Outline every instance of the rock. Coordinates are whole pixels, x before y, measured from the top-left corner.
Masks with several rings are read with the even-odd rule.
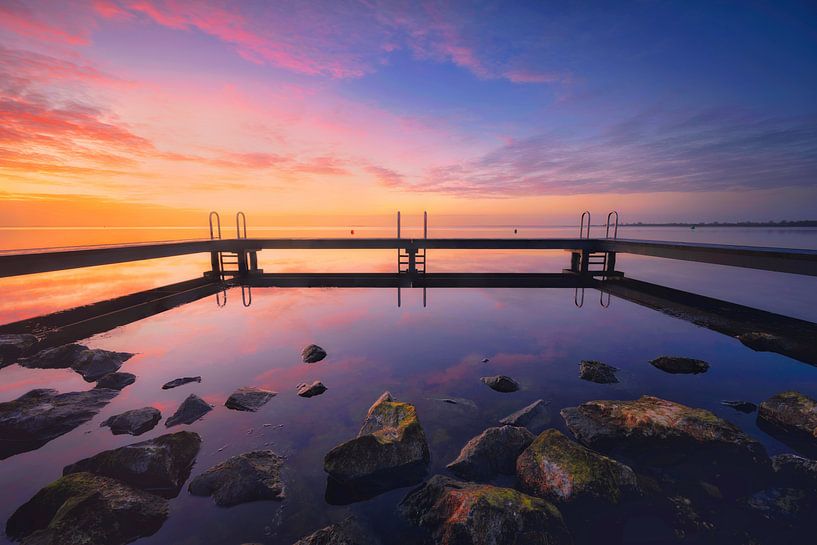
[[[273,397],[278,394],[275,392],[253,387],[242,387],[232,393],[225,403],[225,406],[231,409],[243,411],[249,411],[254,412],[264,405]]]
[[[781,454],[772,457],[772,466],[775,473],[775,483],[779,486],[795,488],[800,488],[811,491],[817,491],[817,461],[792,454]]]
[[[807,491],[797,488],[770,488],[757,492],[750,497],[747,502],[750,508],[759,515],[771,521],[791,525],[796,525],[802,529],[805,516],[810,516],[814,513],[815,500]],[[791,542],[787,540],[783,542]]]
[[[601,384],[610,384],[619,382],[615,374],[619,369],[595,360],[582,360],[579,365],[580,368],[579,375],[581,379]]]
[[[704,361],[696,359],[682,357],[662,356],[650,361],[653,366],[668,373],[675,374],[698,374],[706,372],[710,365]]]
[[[377,545],[379,542],[365,531],[354,517],[348,517],[339,523],[332,524],[313,533],[297,541],[294,545]]]
[[[753,403],[745,401],[735,400],[725,400],[720,402],[722,405],[730,407],[740,412],[748,414],[753,412],[757,410],[757,406]]]
[[[127,434],[137,436],[154,428],[161,418],[161,411],[152,407],[143,407],[145,408],[131,410],[110,417],[100,424],[101,428],[105,426],[109,427],[114,435]]]
[[[318,345],[312,344],[303,349],[301,355],[304,363],[313,363],[318,362],[324,359],[327,355],[326,351]]]
[[[441,475],[436,475],[409,494],[400,504],[400,511],[407,520],[431,533],[434,543],[450,545],[566,545],[572,542],[559,510],[547,501],[529,496],[513,489],[457,481]]]
[[[56,545],[123,544],[154,534],[162,526],[169,513],[167,500],[128,486],[115,480],[86,473],[77,473],[63,477],[43,488],[13,514],[6,524],[6,534],[14,540],[22,540],[23,544],[36,545],[52,544]]]
[[[389,489],[418,483],[422,478],[430,458],[426,438],[413,405],[393,400],[389,392],[385,392],[370,408],[359,434],[356,438],[336,446],[327,453],[324,460],[324,470],[330,475],[330,483],[340,484],[352,495],[372,496]],[[332,495],[331,488],[326,494]]]
[[[18,358],[34,346],[37,342],[37,337],[30,334],[0,334],[0,368],[10,365],[16,362]]]
[[[455,460],[446,467],[460,478],[475,481],[483,481],[492,479],[497,474],[513,475],[516,468],[516,459],[530,444],[534,438],[533,434],[523,427],[506,426],[489,428],[467,442]]]
[[[630,465],[641,465],[672,469],[697,480],[707,477],[715,478],[725,486],[759,486],[771,470],[770,462],[763,446],[734,425],[703,409],[692,408],[652,396],[644,396],[634,401],[589,401],[577,407],[562,409],[561,414],[568,427],[582,444],[595,450],[610,454],[617,459],[631,461]]]
[[[481,381],[496,391],[505,393],[516,392],[519,388],[519,384],[509,377],[502,375],[481,377]]]
[[[0,403],[0,459],[4,459],[15,454],[36,449],[53,439],[70,431],[89,420],[119,392],[109,389],[94,389],[89,391],[60,394],[51,389],[35,389],[12,401]]]
[[[516,462],[516,471],[523,490],[528,493],[548,500],[558,504],[580,504],[584,506],[599,504],[619,504],[623,499],[637,496],[639,492],[636,476],[631,468],[617,461],[590,450],[571,440],[555,429],[549,429],[540,434],[518,458]]]
[[[127,386],[134,383],[136,378],[134,374],[122,372],[113,372],[102,377],[97,381],[96,388],[107,388],[117,390],[121,390]]]
[[[71,368],[82,376],[88,382],[93,382],[110,373],[116,372],[124,362],[131,358],[134,354],[119,352],[115,352],[99,349],[90,349],[83,345],[75,344],[68,344],[44,350],[37,353],[30,357],[20,359],[18,363],[22,366],[29,368]]]
[[[791,343],[784,338],[779,336],[764,332],[748,332],[736,336],[740,342],[754,351],[767,352],[773,352],[786,351],[791,349]]]
[[[550,421],[550,413],[547,407],[551,402],[539,399],[499,421],[502,424],[526,428],[532,431],[536,432],[548,425]]]
[[[182,486],[187,479],[200,447],[201,439],[199,435],[192,432],[183,431],[175,433],[163,435],[153,439],[102,452],[65,467],[63,471],[64,475],[83,472],[116,479],[136,488],[165,497],[171,498],[177,496]]]
[[[813,453],[817,448],[817,401],[795,391],[787,391],[775,395],[761,403],[758,412],[758,424],[771,434],[790,444],[794,443],[794,448]]]
[[[297,394],[302,397],[306,397],[307,398],[319,395],[325,392],[327,389],[320,381],[316,381],[311,384],[302,384],[298,385],[297,390]]]
[[[181,424],[191,424],[203,416],[208,412],[212,410],[212,406],[202,399],[194,394],[190,394],[182,403],[174,414],[165,421],[165,426],[169,427]]]
[[[182,385],[187,384],[192,382],[201,383],[203,377],[199,376],[194,377],[185,377],[174,379],[162,385],[162,389],[165,390],[175,388]]]
[[[285,487],[280,475],[280,469],[284,462],[283,458],[269,450],[249,452],[235,456],[209,469],[192,480],[188,488],[191,494],[198,496],[212,496],[217,505],[225,507],[258,500],[283,500],[285,496]]]

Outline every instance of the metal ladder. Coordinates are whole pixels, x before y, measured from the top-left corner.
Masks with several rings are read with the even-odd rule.
[[[614,268],[615,262],[615,256],[609,252],[591,252],[586,255],[587,262],[585,270],[589,273],[604,273]],[[605,238],[610,239],[616,239],[617,235],[619,216],[618,212],[614,210],[608,213],[606,224],[606,231]],[[590,228],[591,216],[589,211],[584,211],[581,216],[580,221],[580,239],[590,239]],[[587,218],[585,229],[585,217]]]
[[[427,247],[428,229],[427,212],[424,212],[423,239],[422,246],[413,251],[402,248],[398,248],[398,274],[425,274],[427,261]],[[401,212],[397,211],[397,239],[401,239]]]
[[[213,264],[217,266],[217,274],[222,281],[228,276],[237,276],[246,272],[246,257],[245,253],[218,251],[220,252],[213,252]],[[209,222],[210,236],[211,240],[221,240],[222,236],[219,213],[211,211],[209,215]],[[242,211],[236,212],[236,238],[241,239],[247,239],[246,216]],[[215,217],[215,230],[213,221]]]

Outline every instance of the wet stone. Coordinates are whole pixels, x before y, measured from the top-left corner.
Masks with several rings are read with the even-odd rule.
[[[134,374],[122,372],[113,372],[102,377],[97,381],[96,388],[107,388],[117,390],[121,390],[135,382],[136,378]]]
[[[167,500],[131,487],[116,480],[87,473],[75,473],[60,478],[42,489],[16,511],[7,522],[5,533],[14,540],[22,540],[23,545],[83,545],[98,544],[121,545],[156,533],[167,518],[169,510]]]
[[[523,427],[505,426],[488,428],[480,434],[468,441],[454,461],[447,465],[447,468],[460,478],[475,481],[483,481],[490,480],[498,474],[513,475],[516,468],[516,459],[534,439],[533,434]]]
[[[283,500],[285,496],[285,486],[281,478],[280,471],[284,461],[282,457],[269,450],[249,452],[235,456],[209,469],[192,480],[189,486],[190,493],[197,496],[212,496],[217,505],[225,507],[258,500]]]
[[[757,406],[753,403],[745,401],[735,400],[725,400],[720,402],[722,405],[730,407],[742,413],[749,414],[757,410]]]
[[[99,349],[90,349],[83,345],[77,344],[68,344],[44,350],[29,357],[20,359],[18,363],[23,367],[52,369],[63,368],[70,368],[77,372],[88,382],[93,382],[108,374],[118,371],[122,364],[134,355],[130,353],[116,352]]]
[[[771,457],[772,465],[775,475],[775,485],[796,488],[801,488],[812,491],[817,492],[817,460],[806,458],[793,454],[788,453],[778,455]]]
[[[310,384],[305,384],[305,383],[298,385],[297,390],[297,395],[308,398],[319,395],[325,392],[327,389],[320,381],[316,381]]]
[[[169,427],[181,424],[191,424],[212,410],[212,406],[195,394],[190,394],[182,403],[174,414],[165,421],[165,426]]]
[[[709,364],[702,360],[684,357],[661,356],[650,361],[650,364],[661,370],[671,374],[698,374],[706,372],[709,368]]]
[[[601,503],[614,505],[629,497],[636,497],[639,493],[636,476],[632,469],[626,465],[590,450],[570,439],[557,430],[549,429],[540,434],[518,458],[516,462],[516,471],[523,490],[530,494],[544,498],[557,504],[581,504],[587,506]]]
[[[338,523],[332,524],[298,540],[294,545],[378,545],[379,541],[369,534],[359,523],[354,517],[349,517]]]
[[[817,447],[817,401],[796,391],[787,391],[775,395],[761,403],[758,412],[758,423],[765,423],[776,427],[783,431],[805,440]]]
[[[110,389],[94,389],[82,392],[59,393],[51,389],[35,389],[12,401],[0,403],[0,459],[4,459],[15,454],[36,449],[53,439],[70,431],[89,420],[117,395],[118,391]]]
[[[264,405],[278,393],[254,387],[242,387],[232,393],[225,403],[226,407],[235,410],[255,412]]]
[[[410,493],[400,504],[401,514],[409,521],[430,533],[434,543],[449,545],[565,545],[573,543],[558,508],[543,499],[532,497],[513,489],[459,481],[440,475],[436,475]]]
[[[162,385],[162,389],[165,390],[175,388],[192,382],[201,383],[203,377],[199,376],[194,377],[185,377],[174,379]]]
[[[181,487],[188,477],[201,445],[200,435],[192,432],[183,431],[165,435],[149,440],[102,452],[65,467],[63,471],[64,475],[85,472],[116,479],[136,488],[155,494],[170,498],[177,496]]]
[[[18,363],[22,366],[28,368],[48,369],[67,368],[71,367],[88,349],[86,346],[78,344],[67,344],[52,348],[46,349],[26,358],[21,358]]]
[[[502,424],[520,427],[524,427],[534,432],[539,431],[549,424],[551,417],[548,407],[551,402],[539,399],[499,421]]]
[[[303,349],[301,354],[303,363],[315,363],[320,361],[324,359],[327,355],[326,351],[318,345],[312,344]]]
[[[137,436],[154,428],[161,418],[161,411],[152,407],[143,407],[145,408],[131,410],[110,417],[100,424],[101,427],[109,427],[114,435],[127,434]]]
[[[508,393],[519,390],[519,384],[511,378],[503,375],[498,375],[496,376],[491,376],[481,377],[480,380],[494,390],[499,392]]]
[[[28,334],[0,334],[0,368],[10,365],[16,362],[18,357],[23,355],[37,343],[37,339],[34,335]]]
[[[618,368],[593,360],[582,360],[579,365],[579,375],[581,379],[601,384],[610,384],[619,382],[615,374],[618,370]]]

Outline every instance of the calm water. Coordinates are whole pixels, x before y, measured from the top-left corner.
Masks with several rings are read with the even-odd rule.
[[[242,306],[240,292],[232,290],[223,309],[210,297],[82,341],[89,346],[138,354],[121,367],[138,378],[89,422],[35,450],[0,461],[1,521],[42,487],[60,476],[64,466],[103,450],[155,437],[167,431],[163,424],[138,438],[113,435],[98,423],[116,413],[145,406],[159,407],[166,419],[186,396],[195,392],[217,407],[194,425],[171,428],[195,430],[204,440],[193,475],[237,453],[268,447],[286,456],[287,499],[283,502],[258,502],[225,509],[183,491],[171,504],[171,516],[158,533],[137,543],[223,544],[253,542],[286,544],[352,512],[367,521],[391,543],[412,543],[394,509],[408,489],[399,489],[350,506],[329,506],[324,499],[327,479],[321,468],[324,453],[357,433],[368,406],[385,390],[416,405],[433,454],[430,473],[442,473],[466,440],[537,398],[551,400],[552,426],[565,430],[558,409],[593,399],[631,399],[647,393],[709,410],[733,422],[765,444],[771,454],[790,450],[757,428],[754,415],[745,415],[718,404],[721,399],[743,399],[757,403],[779,391],[793,388],[817,398],[817,368],[771,353],[753,352],[734,339],[614,297],[608,309],[598,304],[599,293],[588,289],[583,307],[575,307],[573,289],[437,289],[428,291],[428,307],[423,308],[420,290],[403,290],[403,307],[396,307],[396,291],[383,289],[254,289],[251,307]],[[207,257],[197,256],[0,280],[0,324],[157,285],[199,276],[207,265]],[[817,279],[622,255],[618,268],[631,276],[817,322]],[[623,229],[622,237],[788,247],[817,248],[817,229]],[[463,253],[429,252],[429,270],[557,271],[568,265],[566,252]],[[85,390],[90,386],[71,370],[30,370],[14,365],[0,370],[0,401],[11,400],[34,388],[54,388],[62,392]],[[394,254],[380,252],[353,254],[322,252],[317,270],[393,270]],[[280,393],[257,413],[231,411],[222,406],[229,393],[241,386],[267,387]],[[662,353],[709,360],[710,372],[695,376],[665,374],[647,363]],[[620,368],[620,385],[598,385],[578,379],[578,362],[595,358]],[[268,271],[302,270],[307,259],[301,252],[260,253],[261,266]],[[517,378],[523,389],[510,395],[493,392],[479,381],[480,376],[502,373]],[[0,248],[37,246],[43,235],[4,231]],[[310,342],[323,346],[330,355],[322,362],[308,366],[300,362],[300,350]],[[295,395],[296,384],[320,379],[329,389],[324,395],[306,400]],[[171,378],[200,374],[204,381],[164,392],[160,386]],[[572,236],[573,230],[525,230],[517,236]],[[194,238],[155,231],[117,240]],[[114,241],[90,237],[63,234],[65,244]],[[477,408],[439,402],[448,396],[472,400]],[[499,231],[459,232],[481,236],[512,236]]]

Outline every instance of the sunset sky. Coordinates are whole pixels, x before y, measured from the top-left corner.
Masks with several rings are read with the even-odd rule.
[[[573,223],[585,207],[601,214],[616,207],[628,221],[817,219],[817,3],[806,2],[567,2],[261,1],[145,0],[42,1],[0,0],[0,225],[187,225],[205,222],[207,210],[244,211],[263,223],[334,221],[338,218],[428,210],[438,217],[478,214],[487,222]]]

